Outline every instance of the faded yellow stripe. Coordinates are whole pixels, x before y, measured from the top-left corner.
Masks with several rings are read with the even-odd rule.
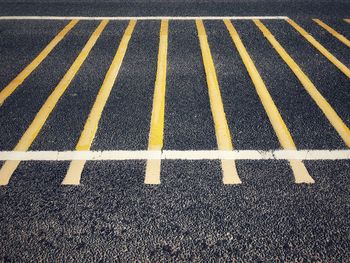
[[[291,19],[287,19],[286,21],[294,28],[321,53],[330,61],[341,71],[349,78],[350,78],[350,69],[348,68],[333,55],[323,46],[313,37],[308,33],[301,27]]]
[[[292,169],[294,175],[295,181],[295,183],[299,184],[304,183],[311,184],[315,183],[314,179],[309,175],[309,173],[304,164],[301,160],[289,160],[289,163]]]
[[[321,94],[305,73],[302,70],[292,58],[284,49],[274,37],[268,29],[264,26],[262,22],[258,20],[253,20],[257,26],[275,49],[281,57],[290,68],[302,84],[306,90],[322,111],[341,137],[347,146],[350,147],[350,130],[327,101]]]
[[[136,20],[131,20],[128,26],[125,31],[122,39],[119,45],[118,49],[109,69],[106,74],[105,78],[97,96],[94,104],[91,110],[79,140],[76,147],[76,150],[81,151],[86,151],[90,150],[91,145],[95,137],[98,127],[98,126],[102,113],[115,82],[120,68],[127,50],[128,44],[136,24]],[[84,168],[85,162],[81,161],[72,161],[65,177],[62,184],[76,185],[80,183],[81,174]]]
[[[79,185],[82,172],[84,168],[86,161],[87,160],[73,160],[71,162],[66,175],[62,183],[64,185]]]
[[[94,45],[107,24],[108,24],[108,20],[103,20],[95,30],[86,44],[70,68],[66,73],[54,90],[48,98],[35,117],[33,121],[20,140],[17,145],[14,149],[14,151],[27,151],[34,140],[37,136],[51,113],[59,100],[68,87],[71,82],[85,60],[89,54]],[[8,184],[13,172],[18,167],[19,161],[14,168],[13,163],[7,161],[3,166],[0,171],[0,185],[4,185]]]
[[[145,179],[144,183],[147,184],[160,184],[161,163],[161,160],[155,160],[151,159],[153,160],[147,160],[146,166]]]
[[[344,19],[345,22],[350,23],[350,19]]]
[[[207,83],[211,109],[214,122],[215,129],[217,142],[219,150],[225,150],[229,151],[233,150],[232,140],[227,122],[223,104],[220,90],[212,57],[205,29],[202,20],[197,19],[196,23],[200,44],[202,55],[203,62],[205,70]],[[223,183],[237,184],[241,183],[235,165],[234,161],[221,160],[221,164],[223,172]]]
[[[72,20],[70,23],[65,26],[63,30],[56,35],[52,40],[39,54],[28,66],[24,68],[24,70],[15,77],[0,93],[0,107],[4,102],[25,80],[40,64],[50,53],[55,47],[67,34],[78,22],[78,20]]]
[[[285,149],[296,150],[296,147],[291,135],[276,106],[265,84],[247,51],[236,30],[230,20],[223,20],[238,51],[247,70],[251,78],[262,103],[282,147]],[[307,171],[304,165],[301,161],[294,161],[291,165],[294,173],[295,181],[298,183],[313,183],[314,181]]]
[[[350,47],[350,42],[346,37],[339,33],[328,25],[319,19],[313,19],[313,21],[317,23],[319,25],[324,29],[334,36],[336,38],[347,46]]]
[[[158,58],[157,70],[156,77],[153,100],[153,105],[150,128],[148,150],[161,150],[163,146],[164,120],[165,103],[166,85],[167,58],[168,38],[168,20],[161,20],[160,36]],[[156,160],[148,160],[146,165],[145,184],[160,184],[160,168],[161,162]]]

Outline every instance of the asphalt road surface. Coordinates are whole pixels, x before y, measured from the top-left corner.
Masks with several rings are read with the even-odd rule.
[[[346,1],[228,1],[224,2],[204,1],[165,2],[79,1],[69,4],[63,1],[0,2],[0,262],[291,262],[350,262],[350,121],[350,3]],[[173,19],[177,16],[192,16],[192,19]],[[235,16],[263,16],[258,19]],[[51,16],[43,19],[24,16]]]

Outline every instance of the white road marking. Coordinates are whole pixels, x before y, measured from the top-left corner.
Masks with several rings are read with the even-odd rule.
[[[198,19],[207,20],[222,20],[226,19],[235,20],[251,20],[255,19],[266,20],[283,20],[289,18],[286,16],[196,16],[153,16],[129,17],[125,16],[111,17],[94,17],[82,16],[84,17],[78,16],[0,16],[0,20],[71,20],[75,19],[82,20],[161,20],[165,19],[172,20],[194,20]]]
[[[211,150],[189,151],[174,151],[170,150],[156,151],[121,151],[117,150],[115,151],[67,151],[63,152],[55,151],[28,151],[24,152],[18,151],[0,151],[0,161],[14,160],[25,161],[64,161],[81,160],[92,161],[97,160],[101,161],[106,160],[114,160],[118,161],[129,160],[350,160],[350,150],[272,150],[268,151],[252,150],[237,150],[229,151]]]

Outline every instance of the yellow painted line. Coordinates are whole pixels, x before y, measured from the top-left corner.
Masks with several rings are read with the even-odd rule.
[[[233,146],[231,137],[224,110],[221,94],[211,53],[205,29],[204,25],[202,21],[197,18],[196,23],[200,44],[202,55],[203,62],[205,70],[207,83],[211,109],[214,122],[215,129],[218,148],[220,150],[233,151]],[[223,174],[223,180],[224,184],[240,184],[241,181],[238,175],[235,163],[233,160],[222,160],[221,163]]]
[[[296,150],[296,147],[291,135],[276,106],[265,84],[246,49],[238,33],[234,27],[230,20],[223,20],[238,51],[247,70],[252,80],[261,101],[273,127],[278,138],[280,143],[284,149],[291,150]],[[295,183],[314,183],[314,181],[308,172],[301,160],[289,162],[294,173]]]
[[[345,22],[350,23],[350,19],[344,19]]]
[[[167,59],[168,39],[168,20],[161,20],[160,36],[158,58],[157,70],[156,77],[153,100],[153,105],[150,128],[148,150],[157,151],[162,149],[163,145],[164,121],[165,102],[166,86]],[[160,160],[148,160],[146,164],[145,180],[145,184],[160,184],[160,170],[161,164]]]
[[[293,59],[285,50],[274,37],[268,29],[264,26],[262,22],[258,20],[254,20],[254,22],[274,48],[281,57],[290,68],[299,80],[309,94],[318,106],[322,111],[348,147],[350,147],[350,130],[327,101],[321,94],[305,73],[302,70]]]
[[[136,20],[131,20],[128,26],[125,31],[115,56],[106,75],[95,101],[84,127],[83,131],[76,146],[76,151],[86,151],[90,150],[91,146],[96,134],[101,116],[117,77],[118,73],[123,61],[128,45],[130,38],[131,40],[132,33],[136,24]],[[81,175],[86,161],[82,160],[73,160],[70,164],[69,168],[65,177],[62,184],[67,185],[76,185],[80,184]]]
[[[308,33],[294,21],[290,19],[286,19],[287,22],[295,29],[310,43],[322,54],[330,61],[341,71],[349,78],[350,78],[350,69],[348,68],[333,55],[322,45],[313,37]]]
[[[332,35],[347,46],[350,47],[350,42],[346,37],[339,33],[328,25],[319,19],[313,19],[314,23],[315,22]]]
[[[40,64],[51,52],[56,46],[68,33],[78,22],[78,20],[73,20],[65,26],[62,31],[57,34],[52,40],[39,54],[28,66],[23,69],[23,71],[16,76],[0,93],[0,107],[4,102],[26,79]]]
[[[22,137],[14,149],[14,151],[27,151],[37,136],[51,113],[59,100],[68,87],[71,82],[83,63],[107,24],[108,24],[108,20],[103,20],[99,25],[93,33],[88,41],[74,62],[59,83],[51,94],[46,101],[37,114],[31,124]],[[16,169],[20,162],[21,161],[7,161],[2,167],[0,171],[0,185],[7,185],[13,173]]]

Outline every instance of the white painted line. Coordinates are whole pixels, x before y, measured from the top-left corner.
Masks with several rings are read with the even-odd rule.
[[[268,151],[250,150],[240,150],[226,151],[214,150],[192,151],[173,151],[169,150],[159,151],[120,151],[67,151],[63,152],[53,151],[29,151],[25,152],[17,151],[0,151],[0,161],[14,160],[21,161],[61,161],[84,160],[89,161],[100,160],[114,160],[118,161],[129,160],[350,160],[350,150],[272,150]]]
[[[0,20],[71,20],[75,19],[82,20],[160,20],[164,19],[173,20],[194,20],[198,19],[207,20],[222,20],[226,19],[235,20],[250,20],[254,19],[267,20],[284,20],[289,18],[286,16],[155,16],[129,17],[125,16],[111,17],[94,17],[82,16],[84,17],[78,16],[0,16]]]
[[[217,160],[215,159],[224,160],[250,159],[253,160],[270,159],[274,159],[272,151],[266,151],[264,152],[260,151],[248,150],[240,151],[236,150],[232,151],[208,150],[210,151],[201,150],[203,151],[163,151],[161,156],[165,159],[186,160]]]

